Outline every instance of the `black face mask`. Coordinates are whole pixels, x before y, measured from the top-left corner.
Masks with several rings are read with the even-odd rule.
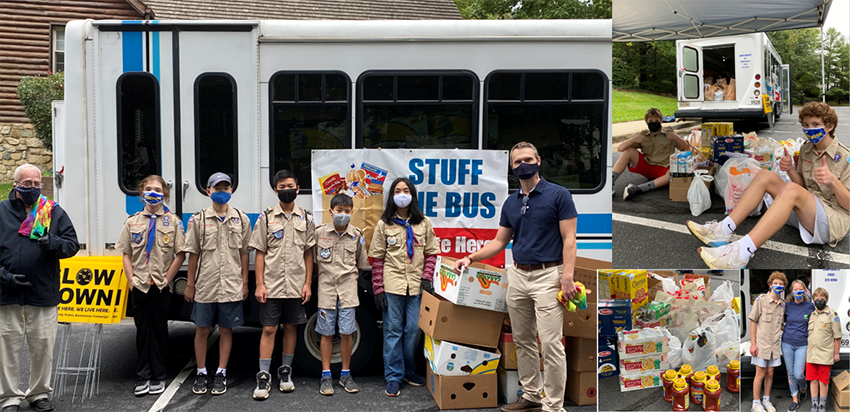
[[[653,133],[656,133],[661,130],[662,127],[661,122],[649,122],[648,125],[649,130]]]
[[[814,303],[815,307],[819,310],[823,310],[826,306],[826,301],[824,300],[815,300]]]
[[[297,195],[297,189],[285,189],[283,190],[278,190],[277,194],[280,201],[284,203],[291,203],[296,199]]]

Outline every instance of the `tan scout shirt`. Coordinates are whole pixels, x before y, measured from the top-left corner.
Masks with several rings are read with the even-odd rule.
[[[304,258],[304,252],[316,244],[315,235],[315,226],[311,214],[295,205],[292,215],[287,219],[279,203],[260,214],[251,237],[249,247],[265,254],[263,279],[267,292],[267,297],[271,299],[290,298],[301,298],[301,292],[306,280],[306,270]]]
[[[174,258],[176,253],[180,253],[184,243],[184,234],[182,222],[174,213],[160,211],[157,215],[155,226],[155,243],[151,248],[150,259],[146,264],[146,246],[148,238],[148,228],[151,218],[145,211],[129,216],[120,233],[115,248],[126,255],[130,255],[133,268],[133,287],[147,294],[152,280],[160,290],[166,287],[166,273]]]
[[[830,240],[830,246],[835,247],[839,241],[845,237],[850,227],[850,213],[839,205],[836,195],[828,185],[821,185],[814,179],[814,169],[822,166],[821,157],[826,156],[826,164],[830,171],[836,176],[843,186],[850,187],[850,164],[848,160],[850,156],[850,150],[835,138],[832,143],[827,147],[824,153],[819,155],[815,146],[809,142],[803,144],[800,150],[797,170],[804,179],[805,187],[819,199],[823,205],[828,219]]]
[[[827,306],[822,312],[813,311],[809,318],[808,331],[809,331],[806,361],[810,363],[822,365],[833,365],[834,361],[835,339],[841,339],[841,334],[840,319],[838,314]]]
[[[756,298],[751,311],[749,315],[749,319],[757,323],[756,338],[756,343],[758,350],[758,357],[769,360],[781,357],[781,347],[782,325],[784,320],[785,302],[781,299],[774,302],[770,294],[763,294]]]
[[[203,211],[194,214],[188,222],[184,251],[199,255],[199,266],[195,281],[195,301],[202,303],[222,303],[243,301],[243,285],[241,256],[249,253],[249,245],[251,230],[247,216],[229,206],[223,222],[212,205]]]
[[[383,278],[385,292],[400,295],[407,295],[414,296],[420,294],[420,285],[424,270],[424,255],[439,255],[439,249],[435,233],[429,218],[425,217],[420,223],[412,226],[414,234],[419,243],[414,245],[413,262],[408,258],[406,244],[407,239],[406,228],[397,224],[388,225],[381,219],[376,226],[369,252],[370,257],[384,259]]]
[[[369,266],[365,245],[365,239],[361,230],[349,224],[342,236],[336,230],[333,223],[327,223],[315,229],[317,242],[314,251],[314,260],[318,268],[318,309],[336,309],[337,297],[340,302],[340,308],[353,308],[359,306],[358,291],[358,280],[359,270]]]
[[[634,143],[632,147],[641,149],[647,163],[651,165],[662,166],[666,167],[669,166],[669,158],[675,151],[677,147],[676,142],[667,139],[666,133],[670,132],[669,128],[664,128],[654,135],[648,130],[641,132],[646,137],[644,142],[640,143]]]

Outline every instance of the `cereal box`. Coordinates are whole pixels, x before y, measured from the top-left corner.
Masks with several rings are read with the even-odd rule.
[[[627,359],[667,353],[669,352],[668,338],[666,333],[659,328],[646,328],[637,330],[623,331],[618,333],[618,354],[621,359]]]
[[[619,379],[621,392],[643,389],[659,387],[663,386],[660,372],[654,371],[656,372],[641,372],[625,374],[621,373]]]
[[[638,309],[649,303],[648,286],[648,276],[646,270],[621,270],[614,274],[616,291],[616,295],[615,299],[627,299],[631,301],[631,311],[633,316],[637,313]]]
[[[639,372],[650,372],[654,371],[660,373],[668,369],[669,369],[668,354],[657,354],[648,356],[635,358],[623,359],[619,359],[619,369],[622,374],[627,374]]]
[[[617,270],[607,269],[603,269],[598,271],[597,275],[598,277],[598,287],[599,299],[612,299],[616,298],[613,295],[615,289],[613,285],[613,277]]]

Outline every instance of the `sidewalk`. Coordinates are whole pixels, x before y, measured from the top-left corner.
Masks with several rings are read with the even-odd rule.
[[[612,126],[612,153],[618,153],[617,145],[626,140],[633,137],[638,133],[647,129],[645,121],[631,121],[629,122],[614,123]],[[691,130],[701,124],[699,121],[687,121],[683,122],[677,122],[663,123],[662,127],[669,127],[681,137],[685,137]]]

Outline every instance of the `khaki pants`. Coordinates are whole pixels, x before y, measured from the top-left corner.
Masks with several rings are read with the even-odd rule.
[[[543,410],[547,412],[559,412],[563,406],[566,382],[566,363],[565,350],[562,343],[564,310],[557,300],[557,295],[560,290],[562,266],[533,271],[525,271],[512,267],[508,271],[508,281],[507,304],[512,326],[513,337],[517,347],[517,359],[519,379],[524,391],[523,396],[530,401],[543,404]],[[536,333],[541,341],[544,360],[544,382],[541,381]]]
[[[58,324],[58,311],[56,306],[44,307],[6,305],[0,307],[0,407],[18,405],[25,399],[32,403],[39,399],[49,397],[52,392],[50,385],[54,346]],[[28,345],[31,361],[29,388],[25,394],[19,388],[20,359],[25,340]]]

